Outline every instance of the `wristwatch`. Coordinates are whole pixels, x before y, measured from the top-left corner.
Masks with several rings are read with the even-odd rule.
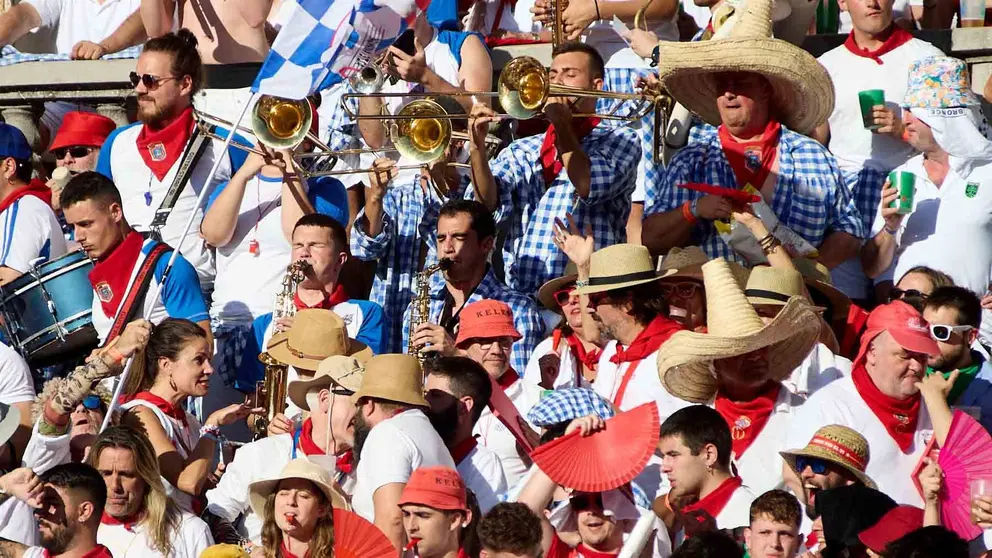
[[[657,67],[659,62],[660,43],[659,45],[656,45],[652,51],[650,67]]]

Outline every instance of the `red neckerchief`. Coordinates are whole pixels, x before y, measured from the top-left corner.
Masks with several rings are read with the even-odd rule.
[[[188,106],[175,120],[158,130],[152,130],[147,125],[143,125],[136,140],[136,145],[140,154],[146,165],[159,181],[163,180],[173,166],[180,158],[191,135],[194,124],[193,108]]]
[[[740,402],[732,401],[722,391],[718,391],[715,400],[715,408],[723,417],[731,429],[733,444],[733,452],[738,460],[761,432],[774,410],[780,388],[776,382],[773,386],[750,401]]]
[[[186,412],[181,407],[175,406],[162,398],[147,391],[141,391],[128,400],[141,400],[150,403],[156,407],[166,415],[180,422],[185,426],[188,426],[187,421]]]
[[[564,338],[576,360],[594,372],[597,368],[599,359],[603,350],[597,348],[587,351],[578,336],[574,334]]]
[[[348,301],[349,298],[343,284],[338,283],[330,295],[313,306],[308,306],[305,302],[300,299],[298,291],[294,296],[294,303],[297,310],[301,310],[310,308],[331,309],[338,304]]]
[[[882,424],[904,453],[911,448],[919,417],[921,395],[918,394],[905,400],[899,400],[883,394],[874,383],[868,374],[863,362],[857,365],[852,371],[852,379],[858,393]]]
[[[336,456],[336,470],[347,475],[353,472],[354,466],[354,455],[353,451],[349,449]]]
[[[303,422],[299,439],[299,448],[306,456],[315,455],[326,455],[326,451],[320,448],[313,440],[313,422],[310,417]]]
[[[854,38],[854,31],[852,30],[844,44],[848,51],[857,56],[874,60],[879,65],[884,64],[880,57],[905,44],[913,38],[909,32],[892,23],[891,31],[880,47],[873,51],[862,48],[857,44]]]
[[[625,362],[633,363],[642,360],[659,349],[661,345],[671,337],[674,333],[683,329],[680,324],[664,316],[658,315],[648,325],[635,339],[631,344],[629,348],[625,349],[617,341],[616,352],[610,359],[611,362],[618,365]],[[636,368],[636,364],[631,364],[624,373],[618,390],[613,400],[613,404],[619,408],[625,394],[626,390]]]
[[[128,532],[134,532],[134,527],[142,521],[143,517],[143,513],[139,512],[131,516],[121,519],[116,518],[104,512],[101,518],[101,524],[114,526],[119,525],[124,527]]]
[[[701,510],[705,511],[715,520],[719,514],[726,505],[736,489],[742,486],[742,478],[735,476],[724,481],[717,489],[698,501],[683,508],[682,513],[687,514],[694,511]]]
[[[457,444],[450,451],[452,458],[457,466],[476,448],[478,444],[477,440],[474,436],[470,436],[465,440]]]
[[[512,386],[519,380],[519,376],[511,366],[496,380],[497,384],[505,390]]]
[[[111,318],[115,317],[118,309],[124,297],[133,270],[141,253],[144,241],[143,235],[135,231],[131,231],[125,238],[107,257],[95,263],[88,275],[91,285],[101,304],[104,314]]]
[[[113,556],[105,546],[98,544],[91,550],[80,557],[82,558],[113,558]],[[43,558],[52,558],[51,553],[47,549],[43,549]]]
[[[281,546],[281,554],[282,558],[299,558],[296,554],[291,553],[286,545],[284,540]],[[302,558],[306,558],[310,557],[309,548],[306,553]]]
[[[46,205],[51,205],[52,193],[50,189],[41,181],[33,179],[28,185],[15,189],[6,197],[0,203],[0,214],[8,208],[8,207],[21,198],[28,196],[33,196],[38,198],[46,203]]]
[[[540,160],[543,170],[543,175],[546,189],[550,187],[563,169],[563,162],[559,156],[556,143],[557,135],[554,125],[549,125],[540,150]],[[582,118],[573,120],[573,129],[576,136],[580,140],[590,133],[600,122],[600,118]]]
[[[460,548],[458,552],[457,558],[470,558],[469,554],[463,549],[465,548]]]
[[[760,190],[771,171],[772,165],[774,161],[781,133],[781,126],[779,122],[770,119],[760,138],[756,140],[740,141],[732,137],[724,125],[719,126],[718,133],[723,151],[735,175],[739,188],[743,188],[750,184],[754,188]]]

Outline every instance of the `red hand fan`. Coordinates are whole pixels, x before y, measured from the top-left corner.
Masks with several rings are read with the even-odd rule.
[[[986,477],[992,469],[992,437],[979,422],[967,414],[960,411],[955,411],[945,444],[940,450],[938,463],[944,474],[944,482],[941,494],[941,518],[944,526],[952,530],[967,541],[981,535],[983,530],[970,522],[971,497],[970,492],[970,483],[973,479]]]
[[[605,429],[584,437],[577,431],[539,447],[531,455],[532,461],[556,483],[572,489],[588,492],[603,492],[619,487],[635,478],[646,466],[659,441],[660,421],[655,403],[646,403],[607,420]]]
[[[701,183],[688,182],[679,185],[680,187],[712,195],[720,196],[728,198],[732,201],[746,204],[761,201],[760,196],[749,193],[745,191],[727,187],[717,186]]]
[[[336,508],[333,511],[334,535],[334,552],[335,558],[396,558],[397,552],[391,542],[382,531],[373,524],[355,513]]]

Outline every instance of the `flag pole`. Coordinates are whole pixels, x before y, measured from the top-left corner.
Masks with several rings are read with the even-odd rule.
[[[209,185],[213,180],[226,156],[237,130],[245,117],[257,94],[253,92],[225,139],[223,147],[214,159],[212,167],[197,198],[197,202],[195,208],[188,217],[179,241],[179,246],[174,247],[161,278],[156,287],[152,300],[157,302],[159,298],[173,266],[180,252],[180,248],[188,235],[196,217],[196,210],[201,207],[210,189]],[[118,405],[121,393],[129,375],[134,359],[133,354],[127,362],[116,386],[100,429],[101,434],[109,426],[115,409]],[[150,316],[146,315],[142,317],[146,319]]]

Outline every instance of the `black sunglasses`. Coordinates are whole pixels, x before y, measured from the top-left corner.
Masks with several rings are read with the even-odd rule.
[[[597,510],[603,510],[603,505],[602,498],[600,493],[583,493],[570,497],[570,506],[574,511],[579,512],[592,509]]]
[[[73,158],[81,158],[89,155],[92,151],[92,147],[80,146],[75,146],[71,147],[52,149],[53,156],[58,160],[63,159],[68,152]]]
[[[888,301],[891,302],[905,298],[915,298],[924,301],[926,301],[929,295],[914,289],[903,290],[898,288],[893,288],[889,294]]]
[[[129,75],[131,85],[136,88],[138,84],[141,83],[148,89],[152,89],[156,87],[161,83],[176,78],[171,76],[159,77],[149,74],[144,74],[140,75],[132,71]]]
[[[814,474],[823,475],[827,473],[829,469],[829,464],[825,461],[814,457],[796,456],[795,462],[796,464],[796,470],[800,473],[809,467]]]

